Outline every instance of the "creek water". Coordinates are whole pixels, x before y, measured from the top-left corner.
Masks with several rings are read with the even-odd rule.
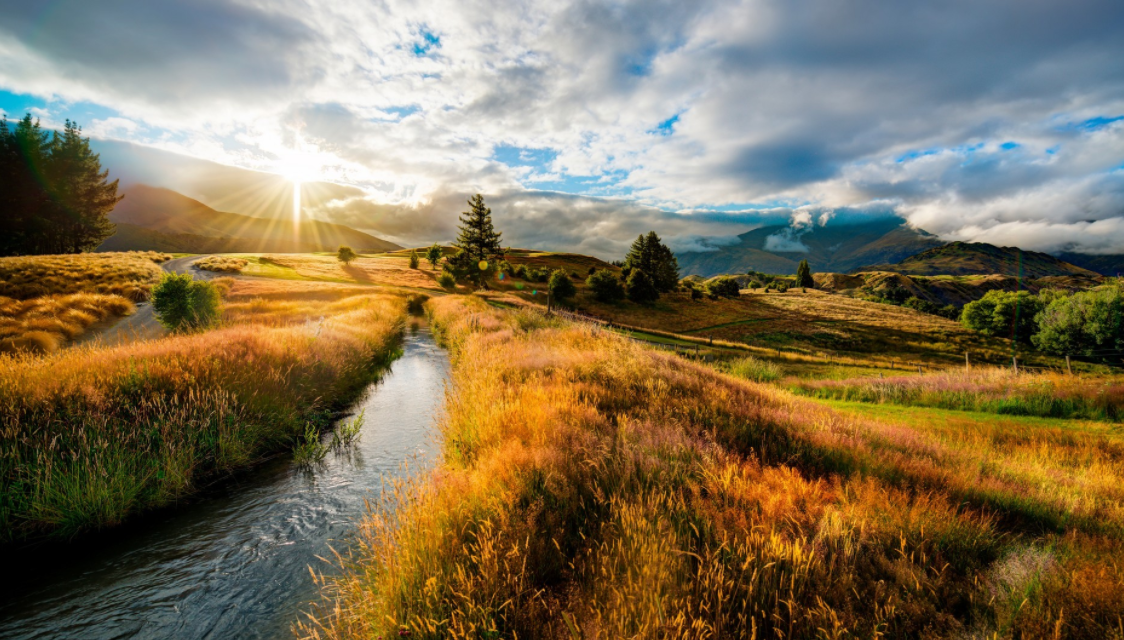
[[[449,362],[424,325],[405,335],[402,355],[354,408],[350,416],[363,413],[361,437],[346,454],[329,452],[322,467],[311,470],[296,468],[286,455],[223,484],[220,488],[188,504],[150,514],[109,533],[75,545],[27,550],[17,558],[2,559],[5,577],[0,595],[0,639],[66,639],[171,638],[194,639],[289,638],[291,625],[318,597],[308,566],[331,573],[331,568],[316,557],[331,557],[331,548],[343,551],[366,509],[365,500],[376,497],[385,478],[415,471],[434,461],[439,449],[435,423],[443,404]]]

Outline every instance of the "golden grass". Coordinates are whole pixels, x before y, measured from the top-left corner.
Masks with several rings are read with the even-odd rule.
[[[96,293],[121,296],[136,302],[147,300],[153,285],[160,279],[162,271],[156,264],[170,259],[171,255],[154,252],[128,252],[124,253],[94,253],[0,258],[0,296],[24,300],[41,296],[77,293]]]
[[[496,310],[478,300],[449,297],[429,302],[433,320],[453,357],[453,383],[443,424],[445,462],[429,476],[388,493],[361,526],[358,548],[340,559],[346,571],[336,578],[317,577],[328,599],[298,626],[302,636],[318,638],[487,638],[670,638],[1021,637],[1124,638],[1120,615],[1124,601],[1124,442],[1106,433],[1038,430],[1015,433],[874,420],[845,414],[767,386],[743,381],[645,347],[593,326],[568,324],[530,312]]]
[[[229,256],[209,256],[194,262],[194,265],[200,269],[213,272],[232,273],[239,273],[247,266],[248,261],[241,258]]]
[[[294,445],[309,432],[327,426],[332,411],[356,396],[395,352],[405,313],[404,297],[368,294],[326,309],[322,302],[307,300],[302,315],[263,308],[260,314],[238,314],[219,330],[109,348],[80,347],[44,357],[0,356],[0,540],[48,534],[64,536],[116,524],[133,513],[176,500],[215,475],[254,463],[264,454]],[[315,313],[325,318],[313,325],[301,320]]]
[[[242,255],[238,256],[248,260],[248,265],[241,271],[245,275],[297,280],[313,280],[333,282],[439,290],[436,280],[441,270],[432,270],[424,260],[419,269],[410,269],[408,265],[408,255],[386,254],[359,257],[348,265],[339,262],[335,255],[309,254],[272,254],[259,256]]]
[[[0,297],[0,353],[10,353],[22,351],[33,353],[51,353],[83,333],[92,325],[110,318],[128,315],[134,312],[136,305],[121,296],[87,293],[64,295],[50,295],[21,301],[10,298]]]

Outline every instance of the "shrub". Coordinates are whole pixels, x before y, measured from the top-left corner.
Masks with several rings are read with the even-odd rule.
[[[548,286],[551,295],[554,300],[559,302],[569,300],[575,295],[577,291],[575,286],[567,275],[565,271],[560,269],[553,272],[550,277]]]
[[[409,269],[419,269],[419,258],[417,254],[416,250],[412,250],[409,257]]]
[[[788,289],[788,285],[783,282],[778,282],[775,286],[777,292],[782,293],[786,293]]]
[[[512,271],[512,276],[516,278],[524,280],[528,280],[529,276],[525,265],[519,264],[521,265],[514,265]]]
[[[337,253],[337,259],[346,266],[348,265],[354,260],[359,257],[349,246],[340,246]]]
[[[624,296],[624,289],[616,275],[608,269],[595,270],[587,279],[586,282],[595,297],[598,301],[610,303],[620,301]]]
[[[638,303],[645,304],[653,302],[659,298],[659,292],[656,288],[654,283],[649,275],[642,270],[638,269],[632,269],[628,277],[626,289],[628,298],[633,301]]]
[[[710,295],[714,297],[720,297],[732,298],[740,296],[740,287],[736,278],[728,276],[721,276],[707,283],[707,290]]]
[[[438,285],[446,289],[453,289],[456,285],[456,278],[452,273],[445,271],[440,274],[437,279]]]
[[[171,331],[178,332],[198,330],[212,326],[219,317],[220,307],[220,296],[216,287],[207,281],[196,280],[189,274],[166,274],[153,290],[152,301],[153,307],[161,324]]]
[[[986,293],[982,299],[966,304],[961,315],[961,323],[967,328],[991,336],[1009,337],[1014,340],[1029,342],[1037,327],[1035,317],[1043,308],[1041,300],[1027,291],[1011,292],[994,290]]]
[[[443,255],[443,251],[440,245],[435,243],[426,250],[426,258],[428,262],[430,262],[432,268],[436,269],[438,263]]]
[[[1124,288],[1117,284],[1104,289],[1060,296],[1051,294],[1052,299],[1037,316],[1037,333],[1031,338],[1036,347],[1046,352],[1061,355],[1066,354],[1092,356],[1101,353],[1124,351]]]

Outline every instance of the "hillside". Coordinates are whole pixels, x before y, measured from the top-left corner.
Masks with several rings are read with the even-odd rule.
[[[1102,275],[1114,277],[1124,274],[1124,254],[1100,255],[1066,252],[1058,253],[1058,258],[1076,266],[1096,272]]]
[[[889,271],[909,275],[972,275],[993,274],[1028,279],[1042,278],[1048,276],[1093,276],[1100,275],[1044,253],[1023,250],[1016,247],[999,247],[984,243],[953,242],[942,246],[933,248],[907,258],[895,264],[882,264],[864,267],[852,271]]]
[[[848,272],[863,265],[885,262],[894,262],[942,244],[935,236],[908,226],[900,219],[890,218],[855,224],[830,224],[799,230],[783,225],[767,226],[738,235],[738,243],[704,252],[683,252],[677,254],[682,274],[707,277],[725,273],[744,273],[749,270],[780,274],[795,274],[799,261],[807,259],[814,271]]]
[[[1010,291],[1026,290],[1035,293],[1043,289],[1059,289],[1071,291],[1087,290],[1101,283],[1102,277],[1094,275],[1047,276],[1031,279],[995,274],[959,276],[930,276],[910,275],[888,271],[870,271],[853,274],[825,273],[814,274],[817,289],[861,297],[880,295],[883,289],[903,288],[912,296],[940,305],[951,305],[958,307],[979,299],[991,290]]]
[[[347,245],[360,252],[378,252],[399,249],[397,245],[346,226],[315,220],[303,220],[296,235],[288,219],[257,218],[234,213],[221,212],[171,190],[138,185],[126,190],[126,196],[110,215],[110,220],[118,225],[117,233],[102,244],[98,251],[152,250],[192,253],[217,252],[298,252],[333,251],[341,245]]]

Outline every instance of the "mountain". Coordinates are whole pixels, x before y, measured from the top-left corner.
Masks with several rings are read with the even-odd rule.
[[[1087,254],[1068,252],[1058,253],[1058,258],[1072,264],[1098,273],[1105,276],[1113,276],[1124,275],[1124,254],[1104,255]]]
[[[334,251],[341,245],[347,245],[360,252],[380,252],[402,248],[395,244],[342,225],[315,220],[303,220],[295,232],[291,219],[262,218],[217,211],[197,201],[171,190],[137,184],[126,191],[124,200],[110,213],[110,220],[118,225],[117,232],[99,247],[99,251],[146,250],[193,253],[232,252],[297,252]]]
[[[911,256],[895,264],[885,264],[862,267],[851,271],[887,271],[910,275],[964,275],[995,274],[1019,278],[1034,279],[1049,276],[1098,276],[1095,272],[1069,263],[1044,253],[1023,250],[1016,247],[999,247],[984,243],[952,242]]]
[[[739,235],[736,243],[710,251],[677,253],[682,275],[694,274],[706,277],[726,273],[744,273],[749,270],[779,274],[795,274],[800,260],[807,259],[814,272],[847,272],[863,265],[895,262],[944,243],[935,236],[910,227],[899,218],[884,218],[857,224],[830,224],[799,229],[784,225],[767,226]]]

